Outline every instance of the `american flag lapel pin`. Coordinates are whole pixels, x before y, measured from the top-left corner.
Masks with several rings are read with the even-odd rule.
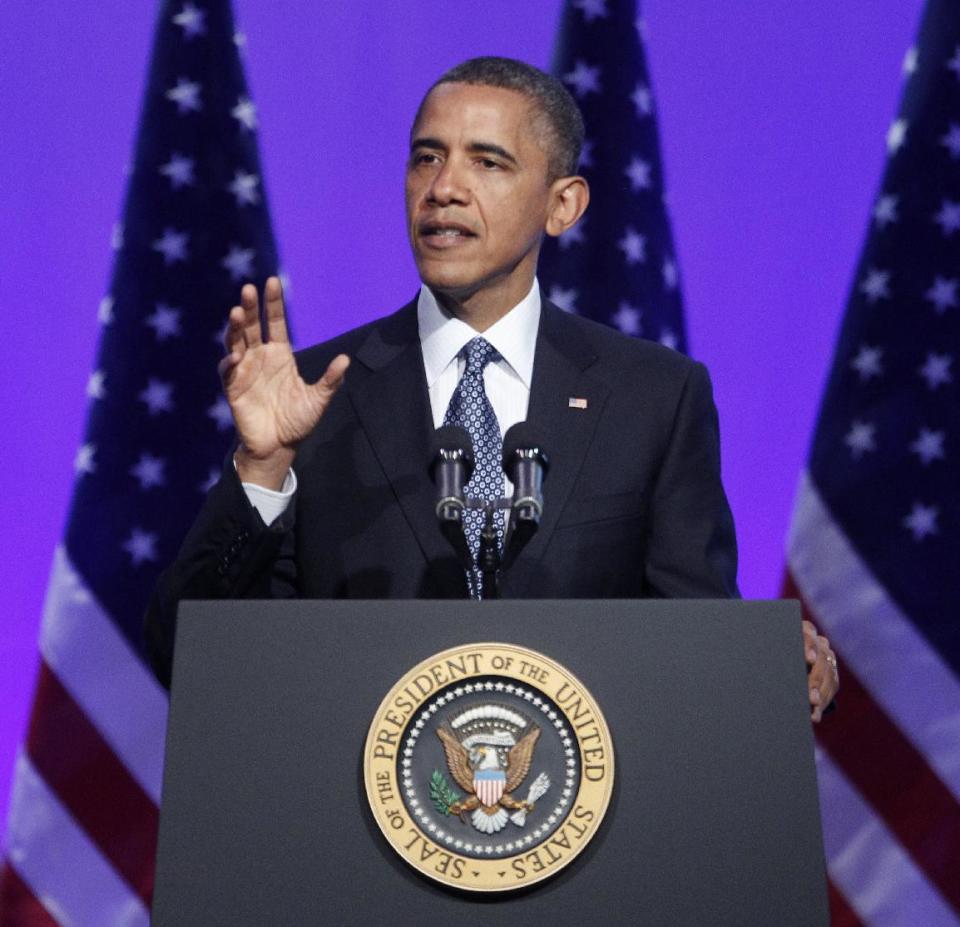
[[[588,402],[586,398],[578,397],[571,397],[568,398],[568,408],[586,410],[588,405]]]

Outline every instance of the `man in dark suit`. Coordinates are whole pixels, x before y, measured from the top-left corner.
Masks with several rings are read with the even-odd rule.
[[[716,416],[705,368],[673,351],[565,314],[541,298],[535,275],[542,235],[560,235],[576,224],[590,200],[586,182],[575,173],[584,130],[575,103],[559,82],[521,62],[476,58],[448,72],[428,92],[414,121],[406,180],[408,233],[423,286],[418,299],[393,315],[293,356],[287,337],[279,281],[267,281],[262,317],[257,290],[248,284],[229,317],[221,375],[237,428],[238,448],[173,565],[161,579],[148,620],[148,640],[159,677],[168,683],[178,601],[183,598],[290,596],[368,598],[465,597],[472,587],[436,523],[428,457],[433,429],[443,422],[470,422],[478,458],[499,458],[499,440],[511,423],[525,419],[536,425],[552,458],[540,531],[501,580],[504,597],[727,597],[736,595],[736,548],[731,516],[721,484]],[[835,665],[826,640],[806,628],[814,718],[835,692]],[[501,482],[492,495],[502,495],[502,474],[487,472],[476,479]]]

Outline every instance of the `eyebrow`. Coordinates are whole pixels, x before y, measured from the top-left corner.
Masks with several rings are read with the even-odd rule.
[[[503,147],[491,142],[476,141],[468,144],[467,151],[474,154],[490,154],[498,156],[514,165],[518,165],[517,159]],[[444,150],[448,147],[438,139],[429,137],[418,137],[411,142],[411,152],[422,148]]]

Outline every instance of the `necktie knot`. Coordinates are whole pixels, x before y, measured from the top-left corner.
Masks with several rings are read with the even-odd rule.
[[[462,349],[466,359],[465,373],[475,376],[480,376],[489,362],[498,356],[495,348],[482,337],[475,337]]]

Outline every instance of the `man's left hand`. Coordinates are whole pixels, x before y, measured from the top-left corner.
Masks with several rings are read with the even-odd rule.
[[[818,634],[816,627],[809,621],[803,620],[803,629],[805,657],[808,666],[808,687],[812,721],[818,723],[821,719],[824,711],[830,704],[839,688],[839,680],[836,656],[831,648],[827,638]]]

